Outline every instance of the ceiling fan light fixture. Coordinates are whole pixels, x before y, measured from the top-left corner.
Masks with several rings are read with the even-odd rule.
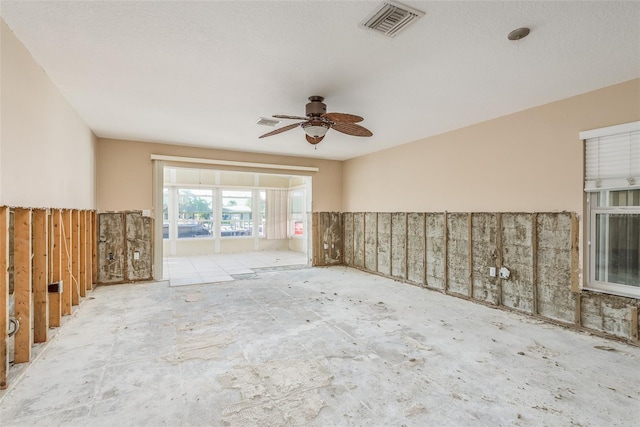
[[[302,124],[304,130],[307,135],[313,138],[318,138],[322,137],[326,134],[330,127],[331,126],[327,123],[320,121],[313,120]]]

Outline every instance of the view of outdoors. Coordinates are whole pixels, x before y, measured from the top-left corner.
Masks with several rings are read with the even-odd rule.
[[[266,190],[232,190],[181,188],[173,189],[165,186],[163,194],[163,238],[169,238],[171,217],[169,210],[172,190],[178,201],[176,218],[177,226],[177,238],[186,238],[211,237],[216,236],[216,227],[219,227],[221,237],[242,236],[252,236],[254,232],[254,199],[259,205],[259,218],[256,231],[260,237],[264,235],[265,210]],[[216,201],[218,192],[220,192],[221,205],[219,210]]]

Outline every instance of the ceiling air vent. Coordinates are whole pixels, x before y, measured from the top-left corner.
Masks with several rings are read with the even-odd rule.
[[[385,1],[363,21],[359,25],[363,27],[377,31],[389,37],[395,37],[400,31],[404,29],[410,24],[424,15],[425,13],[394,1]]]
[[[260,125],[275,127],[276,126],[281,122],[280,120],[276,120],[268,118],[261,117],[256,123]]]

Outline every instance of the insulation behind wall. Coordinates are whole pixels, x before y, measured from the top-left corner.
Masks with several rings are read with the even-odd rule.
[[[575,214],[564,212],[540,213],[386,213],[342,213],[343,245],[344,249],[343,264],[425,287],[538,316],[551,320],[586,328],[638,342],[638,310],[640,303],[637,299],[607,295],[581,290],[578,284],[578,222]],[[508,269],[508,277],[499,277],[500,267]],[[329,227],[325,223],[319,222],[321,227]]]

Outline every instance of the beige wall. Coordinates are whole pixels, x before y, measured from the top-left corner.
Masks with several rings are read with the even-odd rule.
[[[152,209],[152,167],[151,154],[211,159],[303,166],[318,167],[320,172],[303,172],[249,168],[225,168],[252,172],[273,173],[285,173],[293,175],[312,175],[313,197],[313,211],[340,211],[342,207],[342,162],[334,161],[238,152],[192,147],[120,140],[98,139],[96,155],[97,191],[97,209],[102,210],[137,210]],[[225,169],[223,166],[216,169]]]
[[[64,97],[3,20],[0,19],[1,88],[0,105],[0,205],[94,209],[95,179],[94,158],[96,139],[91,131],[71,107]]]
[[[578,136],[580,131],[640,120],[640,78],[631,81],[513,114],[348,161],[344,163],[343,211],[436,211],[465,212],[571,211],[583,212],[583,145]]]

